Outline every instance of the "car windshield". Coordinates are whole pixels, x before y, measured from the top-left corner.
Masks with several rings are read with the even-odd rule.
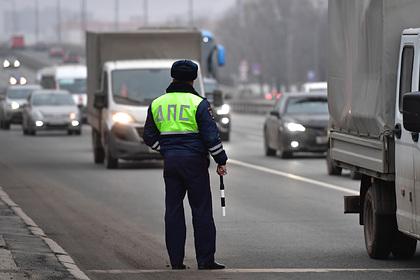
[[[24,89],[9,89],[7,92],[7,98],[14,100],[19,99],[27,99],[30,94],[34,89],[31,89],[28,88]]]
[[[76,79],[62,79],[58,80],[59,88],[65,90],[66,90],[73,94],[82,93],[86,93],[86,79],[82,78],[78,78]]]
[[[286,113],[293,114],[328,114],[328,103],[326,98],[320,97],[302,97],[298,98],[290,98],[287,103],[286,112]]]
[[[171,81],[170,69],[131,69],[127,70],[114,70],[112,73],[112,91],[115,102],[120,104],[141,105],[149,105],[153,99],[163,94]]]
[[[68,94],[56,94],[53,93],[49,94],[37,94],[32,97],[32,105],[35,106],[68,106],[75,105],[73,98]]]

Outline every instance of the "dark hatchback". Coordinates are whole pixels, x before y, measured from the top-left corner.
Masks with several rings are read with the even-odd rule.
[[[309,152],[326,153],[328,144],[327,133],[329,119],[327,94],[323,92],[315,93],[285,93],[270,112],[265,120],[263,133],[265,154],[268,156],[275,156],[278,150],[282,158],[291,158],[295,152]]]

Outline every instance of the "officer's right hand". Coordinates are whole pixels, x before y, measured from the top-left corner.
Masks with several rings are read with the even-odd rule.
[[[227,170],[226,165],[218,165],[217,168],[217,173],[219,176],[223,176],[227,174]]]

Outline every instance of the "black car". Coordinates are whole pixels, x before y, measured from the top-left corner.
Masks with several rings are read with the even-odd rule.
[[[328,139],[327,138],[327,131],[329,118],[327,98],[327,94],[322,91],[317,93],[285,93],[276,104],[265,120],[263,133],[265,153],[268,156],[275,156],[278,150],[282,158],[291,158],[295,152],[314,152],[325,153],[327,150]]]

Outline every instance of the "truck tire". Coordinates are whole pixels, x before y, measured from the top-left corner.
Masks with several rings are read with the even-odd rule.
[[[276,152],[278,152],[274,149],[272,149],[269,147],[268,140],[266,130],[264,130],[264,151],[266,156],[276,156]]]
[[[366,249],[369,256],[374,259],[387,259],[392,249],[392,241],[397,230],[395,214],[393,215],[380,213],[379,207],[384,204],[382,200],[388,200],[389,192],[385,191],[379,185],[375,184],[370,187],[366,193],[363,205],[364,236]]]
[[[330,155],[330,151],[328,148],[326,156],[326,162],[328,175],[331,175],[340,176],[342,172],[342,168],[337,166],[333,160],[332,160]]]
[[[410,237],[401,232],[398,231],[395,235],[392,249],[391,251],[393,256],[398,259],[409,259],[413,257],[416,252],[417,242],[417,240]]]
[[[10,126],[11,126],[10,122],[6,121],[3,121],[3,129],[6,130],[10,130]]]
[[[102,145],[98,132],[96,132],[93,128],[92,131],[92,146],[93,150],[94,162],[96,164],[100,164],[104,163],[105,156],[105,152]]]
[[[119,165],[118,158],[113,157],[110,151],[109,147],[106,148],[105,157],[105,167],[108,169],[117,169]]]
[[[361,173],[352,170],[351,172],[350,170],[350,178],[353,180],[360,180],[361,178]]]
[[[289,151],[281,151],[280,153],[280,157],[283,159],[289,159],[293,157],[293,153]]]

